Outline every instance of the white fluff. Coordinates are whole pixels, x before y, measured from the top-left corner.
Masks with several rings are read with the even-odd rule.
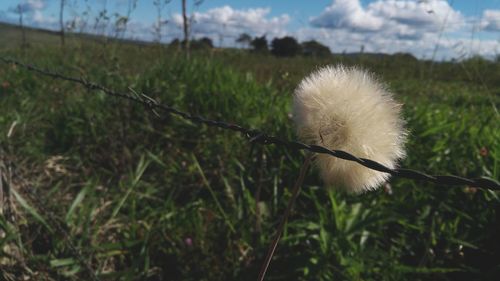
[[[293,105],[293,114],[299,138],[306,143],[324,146],[330,149],[341,150],[348,152],[358,157],[371,159],[392,168],[396,167],[396,162],[405,156],[404,145],[406,138],[406,133],[401,115],[401,105],[394,101],[391,93],[368,73],[358,68],[349,68],[342,66],[327,66],[316,71],[302,81],[295,91]],[[388,179],[388,174],[369,169],[357,163],[322,154],[318,154],[316,162],[321,176],[326,184],[353,193],[359,193],[374,189]]]

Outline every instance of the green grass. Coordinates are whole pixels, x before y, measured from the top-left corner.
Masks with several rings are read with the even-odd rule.
[[[11,184],[14,216],[0,215],[0,261],[4,279],[25,276],[44,280],[88,280],[87,272],[69,245],[73,244],[102,280],[254,280],[288,199],[302,159],[301,153],[273,146],[250,145],[244,137],[234,133],[199,125],[171,116],[159,120],[144,107],[87,90],[77,85],[40,76],[17,67],[3,64],[0,68],[0,83],[7,82],[0,90],[0,145],[5,163],[12,162],[18,174]],[[469,177],[487,176],[498,180],[500,169],[500,126],[493,105],[499,107],[498,64],[471,61],[460,64],[443,63],[435,66],[433,75],[429,75],[430,63],[398,58],[345,58],[338,56],[322,60],[309,58],[282,59],[232,50],[194,53],[190,61],[186,61],[181,53],[156,46],[104,45],[74,40],[62,52],[57,44],[28,48],[23,54],[14,48],[4,48],[1,53],[69,75],[83,76],[112,89],[124,91],[129,87],[186,111],[259,129],[284,138],[294,139],[293,123],[289,116],[292,91],[302,77],[318,66],[330,63],[361,64],[381,76],[404,104],[404,113],[410,133],[408,155],[401,166],[439,174],[453,174]],[[390,180],[392,193],[381,190],[358,196],[346,195],[323,187],[313,170],[308,175],[270,269],[267,280],[497,280],[500,276],[500,201],[497,192],[443,186],[397,178]],[[57,220],[69,237],[54,228]],[[463,67],[483,77],[463,74]],[[260,185],[262,190],[257,202],[256,192]]]

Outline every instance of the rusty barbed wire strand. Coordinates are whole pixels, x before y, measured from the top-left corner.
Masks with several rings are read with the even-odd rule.
[[[167,113],[172,114],[199,124],[204,124],[212,127],[216,127],[241,133],[252,143],[259,143],[265,145],[272,145],[282,146],[296,150],[304,150],[316,153],[329,155],[338,158],[359,163],[365,167],[374,170],[390,174],[391,176],[416,180],[421,180],[438,184],[454,186],[464,185],[477,188],[495,190],[500,190],[500,183],[492,179],[486,178],[466,178],[454,175],[430,175],[422,171],[404,168],[396,168],[392,169],[380,163],[369,159],[357,157],[347,152],[340,150],[332,150],[322,146],[306,144],[298,141],[285,140],[265,133],[259,130],[246,128],[240,125],[218,120],[212,120],[198,115],[194,115],[180,110],[168,105],[158,103],[156,100],[142,93],[140,95],[129,88],[133,95],[114,91],[103,86],[89,81],[83,78],[65,76],[59,73],[40,68],[36,66],[18,61],[10,58],[0,57],[0,61],[6,64],[13,64],[33,72],[46,76],[79,84],[90,90],[99,90],[110,96],[126,99],[133,102],[144,105],[149,109],[158,117],[160,117],[155,109],[161,110]]]

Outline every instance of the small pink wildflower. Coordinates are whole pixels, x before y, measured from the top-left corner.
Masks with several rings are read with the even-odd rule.
[[[487,148],[483,146],[480,150],[479,152],[481,156],[485,157],[488,156],[489,152]]]

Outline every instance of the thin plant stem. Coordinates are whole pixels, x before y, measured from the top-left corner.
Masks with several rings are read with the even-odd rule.
[[[257,188],[255,194],[255,218],[256,216],[255,224],[255,228],[257,233],[260,234],[261,232],[261,216],[259,203],[260,201],[260,196],[262,188],[263,167],[264,167],[263,159],[264,153],[263,149],[259,150],[259,152],[257,165],[258,167],[258,181]]]
[[[289,199],[287,207],[282,217],[279,225],[277,231],[276,235],[273,240],[269,247],[264,263],[263,263],[259,274],[258,281],[263,281],[271,260],[277,247],[277,245],[281,237],[295,201],[298,196],[306,173],[310,165],[313,155],[312,153],[308,153],[301,167],[299,176],[295,183],[292,193],[292,197]]]

